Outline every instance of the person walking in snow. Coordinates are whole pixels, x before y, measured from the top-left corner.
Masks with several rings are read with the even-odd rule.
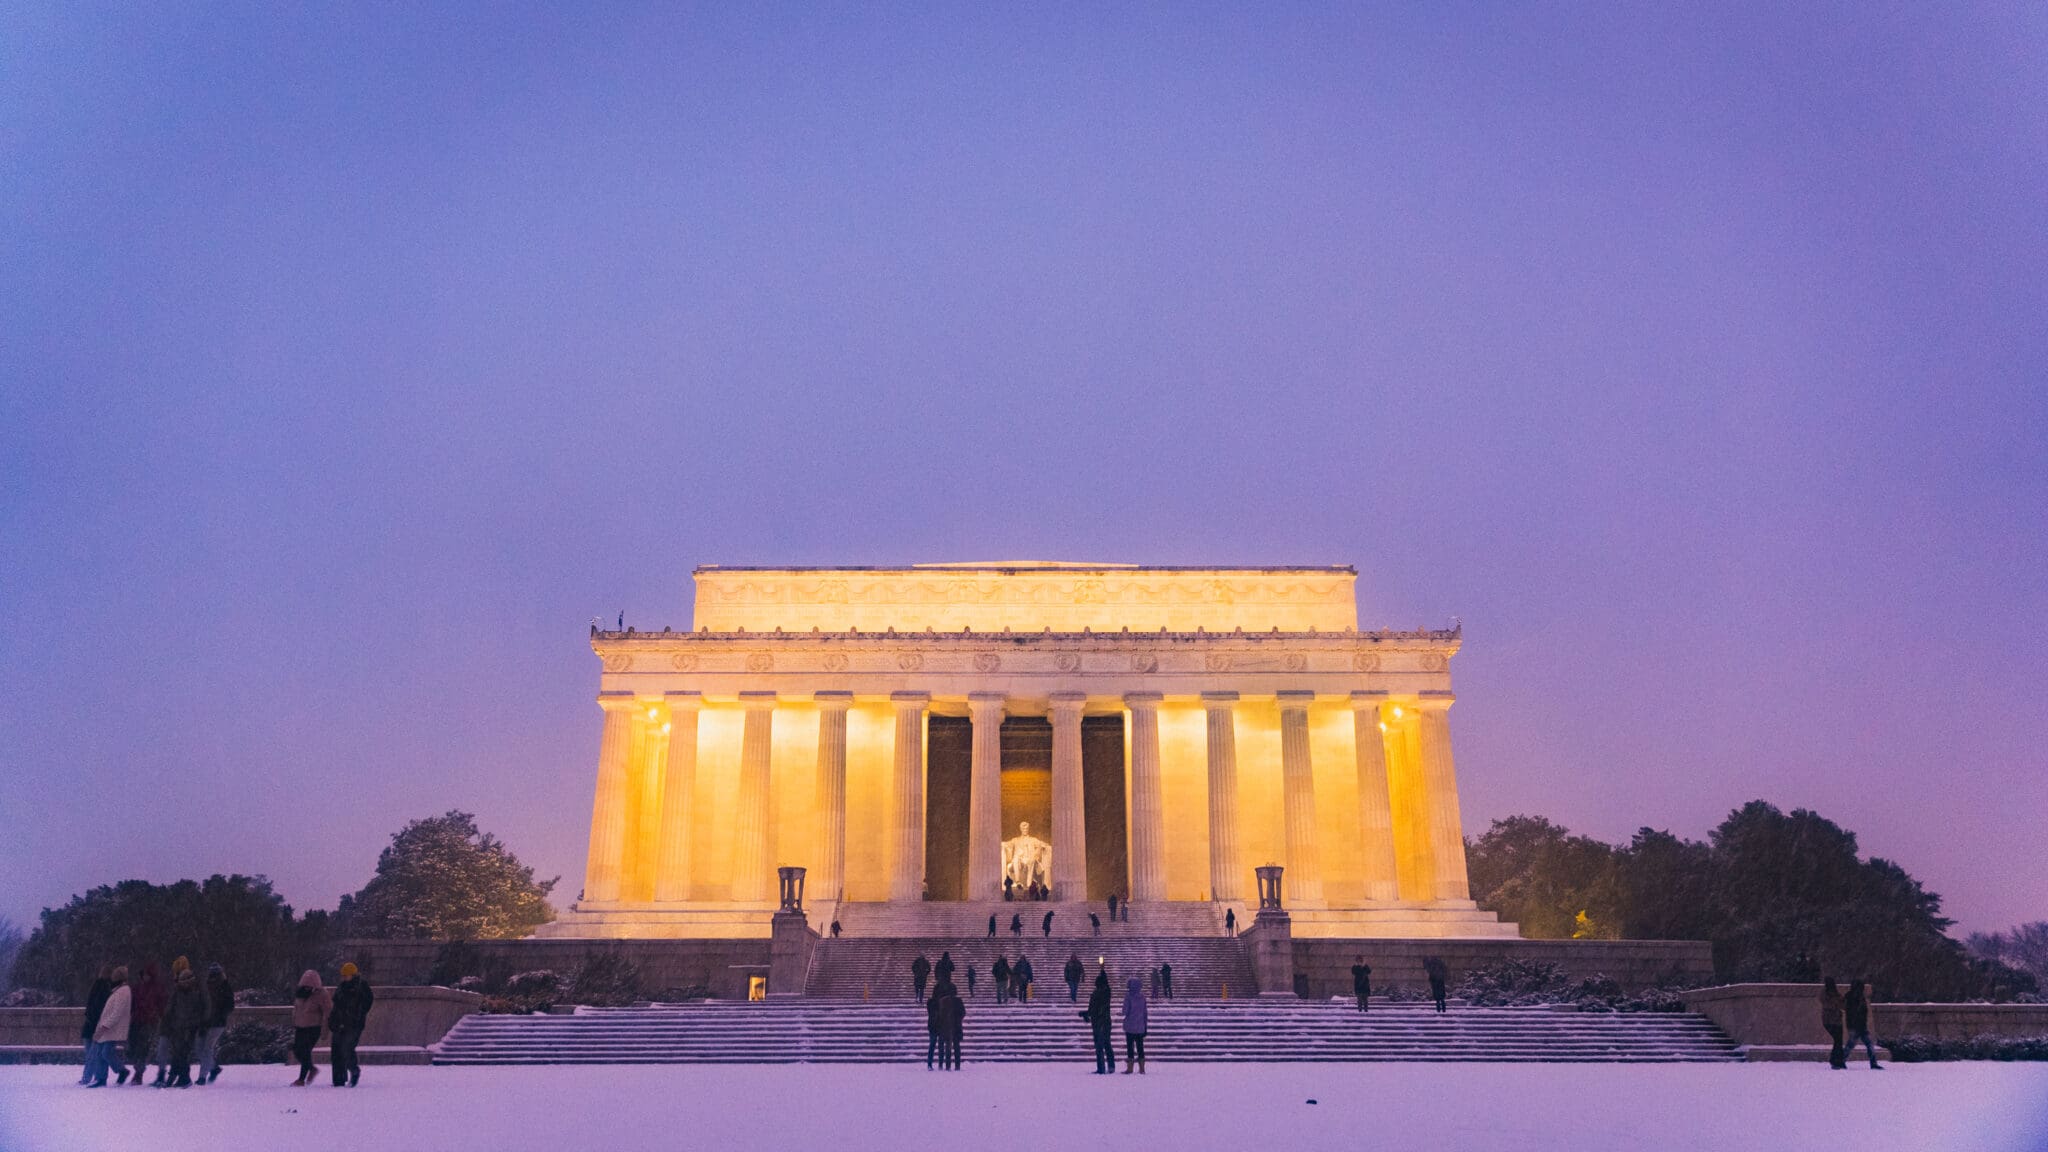
[[[1054,916],[1054,912],[1049,910],[1044,915],[1042,922],[1042,933],[1045,938],[1049,939],[1053,924]]]
[[[964,1018],[967,1008],[956,988],[949,984],[947,988],[946,1007],[944,1022],[947,1030],[946,1051],[950,1058],[950,1069],[956,1071],[961,1069],[964,1034]]]
[[[1226,912],[1224,920],[1225,932],[1226,936],[1231,936],[1235,935],[1235,931],[1236,919],[1234,909],[1226,908]]]
[[[1368,1011],[1371,984],[1370,980],[1371,968],[1365,963],[1362,955],[1357,955],[1351,970],[1353,988],[1358,1011],[1363,1012]]]
[[[942,1037],[946,1031],[943,1021],[944,1011],[943,1003],[945,990],[948,986],[942,980],[934,988],[931,997],[926,1001],[927,1023],[927,1038],[926,1069],[933,1070],[935,1056],[939,1061],[939,1066],[943,1067],[945,1057],[942,1046]]]
[[[1163,961],[1159,969],[1161,992],[1161,998],[1170,1000],[1174,997],[1172,980],[1173,972],[1170,961]]]
[[[1846,1070],[1845,1029],[1845,1001],[1833,976],[1825,978],[1820,1000],[1822,1026],[1831,1038],[1830,1067],[1836,1070]]]
[[[1128,980],[1126,997],[1122,1007],[1126,1046],[1126,1066],[1123,1074],[1130,1074],[1134,1066],[1141,1075],[1145,1070],[1145,1039],[1148,1023],[1148,1003],[1139,978],[1132,977]]]
[[[163,1086],[183,1088],[192,1086],[191,1063],[199,1031],[203,1028],[208,1014],[204,991],[187,958],[180,955],[172,964],[173,986],[167,1002],[162,1029],[169,1046],[167,1073]]]
[[[1088,915],[1090,922],[1092,935],[1100,937],[1101,921],[1099,915],[1091,911]]]
[[[132,989],[130,1025],[127,1047],[128,1059],[135,1064],[134,1085],[143,1084],[143,1072],[149,1064],[156,1062],[159,1026],[168,996],[155,961],[145,961]],[[163,1076],[160,1068],[156,1083],[161,1084]]]
[[[931,972],[931,964],[921,952],[915,957],[910,967],[914,985],[914,995],[921,1002],[925,1000],[925,990],[927,981]]]
[[[127,985],[127,970],[125,966],[116,966],[110,976],[111,989],[93,1033],[94,1049],[91,1066],[95,1074],[88,1087],[105,1086],[109,1069],[118,1072],[117,1086],[128,1082],[129,1069],[122,1059],[118,1048],[130,1035],[133,990]],[[139,1064],[135,1070],[135,1079],[140,1082],[142,1069]]]
[[[942,950],[942,955],[933,969],[933,975],[936,983],[949,983],[955,971],[955,963],[950,959],[950,950]]]
[[[228,1018],[234,1008],[234,990],[219,963],[211,963],[208,968],[204,989],[207,998],[208,1014],[200,1034],[198,1047],[199,1085],[208,1084],[217,1079],[220,1073],[218,1050],[225,1033]]]
[[[293,1053],[299,1063],[300,1073],[293,1086],[308,1086],[317,1074],[318,1069],[313,1060],[313,1051],[332,1006],[331,996],[315,969],[306,969],[293,993],[292,1021],[294,1029]]]
[[[107,1001],[114,988],[112,979],[113,965],[102,964],[86,998],[85,1013],[80,1035],[84,1058],[83,1070],[78,1083],[85,1086],[94,1078],[95,1068],[93,1059],[96,1046],[94,1036]]]
[[[1010,924],[1010,930],[1015,938],[1021,936],[1022,927],[1021,914],[1013,914]]]
[[[1870,1003],[1864,980],[1853,980],[1844,1001],[1845,1029],[1847,1040],[1845,1046],[1845,1062],[1847,1053],[1853,1052],[1859,1039],[1864,1047],[1872,1070],[1881,1070],[1871,1036],[1869,1016]]]
[[[996,915],[992,913],[989,917],[988,926],[987,938],[996,938],[998,929]]]
[[[965,977],[967,984],[969,998],[973,997],[976,993],[977,976],[975,967],[971,963],[965,967]]]
[[[992,975],[995,987],[996,1000],[999,1005],[1007,1001],[1010,989],[1010,979],[1012,970],[1006,958],[999,954],[992,968]]]
[[[1072,952],[1063,970],[1063,976],[1070,990],[1070,1002],[1078,1002],[1078,988],[1085,976],[1085,970],[1077,952]]]
[[[1448,974],[1445,964],[1438,956],[1428,956],[1423,962],[1436,1010],[1439,1014],[1446,1013],[1447,984]]]
[[[334,990],[329,1018],[332,1085],[352,1087],[360,1080],[360,1069],[356,1052],[374,1001],[374,996],[369,982],[361,977],[357,965],[351,962],[343,964],[340,970],[341,982]]]
[[[1078,1014],[1090,1027],[1096,1074],[1110,1074],[1114,1072],[1115,1054],[1112,1039],[1112,1011],[1110,987],[1106,971],[1099,969],[1087,1008]]]
[[[1107,898],[1107,907],[1109,918],[1111,922],[1116,922],[1118,918],[1118,895],[1112,891]]]
[[[1012,976],[1016,986],[1014,994],[1018,1002],[1027,1002],[1031,995],[1031,989],[1034,979],[1034,970],[1028,956],[1020,956],[1019,960],[1012,970]]]

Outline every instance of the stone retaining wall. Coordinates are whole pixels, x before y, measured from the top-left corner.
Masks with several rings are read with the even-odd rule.
[[[1710,1018],[1740,1045],[1827,1045],[1830,1039],[1820,1023],[1820,984],[1754,983],[1702,988],[1685,994],[1687,1007]],[[1871,1008],[1873,1032],[1881,1040],[1917,1034],[1948,1041],[1984,1036],[2048,1036],[2048,1004],[1982,1004],[1876,1003]]]
[[[460,1019],[480,1008],[483,997],[446,988],[374,986],[375,1002],[361,1043],[366,1047],[417,1047],[435,1043]],[[33,1046],[80,1047],[79,1035],[84,1019],[84,1007],[0,1009],[0,1047]],[[289,1028],[292,1008],[286,1006],[246,1006],[235,1009],[229,1025],[255,1020]]]
[[[1310,996],[1350,995],[1353,958],[1361,955],[1372,968],[1375,991],[1396,985],[1427,987],[1423,959],[1434,954],[1444,961],[1454,985],[1467,972],[1509,959],[1557,964],[1574,979],[1605,974],[1630,991],[1658,985],[1696,986],[1713,981],[1711,945],[1703,941],[1487,940],[1334,939],[1296,938],[1293,942],[1295,973],[1305,979]]]
[[[472,942],[482,971],[472,973],[494,984],[515,973],[539,969],[551,970],[564,977],[587,957],[602,953],[620,953],[639,967],[641,993],[652,996],[669,989],[703,986],[716,998],[745,999],[750,975],[766,975],[770,960],[770,939],[637,940],[554,939],[530,938]],[[442,945],[432,941],[390,940],[350,940],[343,944],[343,954],[357,963],[366,975],[381,985],[421,985],[428,980]]]

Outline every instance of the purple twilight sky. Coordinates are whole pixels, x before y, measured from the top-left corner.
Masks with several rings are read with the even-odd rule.
[[[675,6],[8,5],[0,15],[0,913],[22,920],[101,881],[263,872],[299,907],[328,906],[367,879],[386,836],[408,818],[465,807],[572,895],[580,880],[599,727],[590,618],[683,625],[695,563],[861,564],[1021,557],[1171,563],[1355,563],[1367,625],[1466,624],[1454,729],[1468,830],[1526,811],[1611,839],[1649,823],[1697,837],[1748,798],[1822,809],[1938,890],[1967,929],[2048,916],[2048,18],[2048,7],[1845,4],[1159,8]]]

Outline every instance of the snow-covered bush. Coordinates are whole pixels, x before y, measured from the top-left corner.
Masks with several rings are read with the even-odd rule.
[[[25,987],[16,989],[0,997],[0,1008],[39,1008],[64,1006],[64,995],[58,992],[42,989]]]
[[[288,1027],[255,1020],[244,1020],[230,1025],[221,1040],[218,1052],[218,1062],[222,1064],[273,1064],[285,1062],[289,1054],[293,1031]]]
[[[637,965],[619,951],[602,951],[587,957],[570,974],[566,989],[557,1002],[591,1006],[623,1006],[631,1004],[639,998],[640,973]]]
[[[2016,1037],[1984,1035],[1962,1040],[1942,1040],[1917,1034],[1880,1041],[1890,1051],[1894,1060],[1902,1063],[1973,1060],[2002,1061],[2048,1061],[2048,1036]]]

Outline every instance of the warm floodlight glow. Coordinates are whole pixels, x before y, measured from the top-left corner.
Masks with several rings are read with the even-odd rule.
[[[1396,719],[1403,717],[1403,710],[1400,706],[1393,707],[1393,714]]]

